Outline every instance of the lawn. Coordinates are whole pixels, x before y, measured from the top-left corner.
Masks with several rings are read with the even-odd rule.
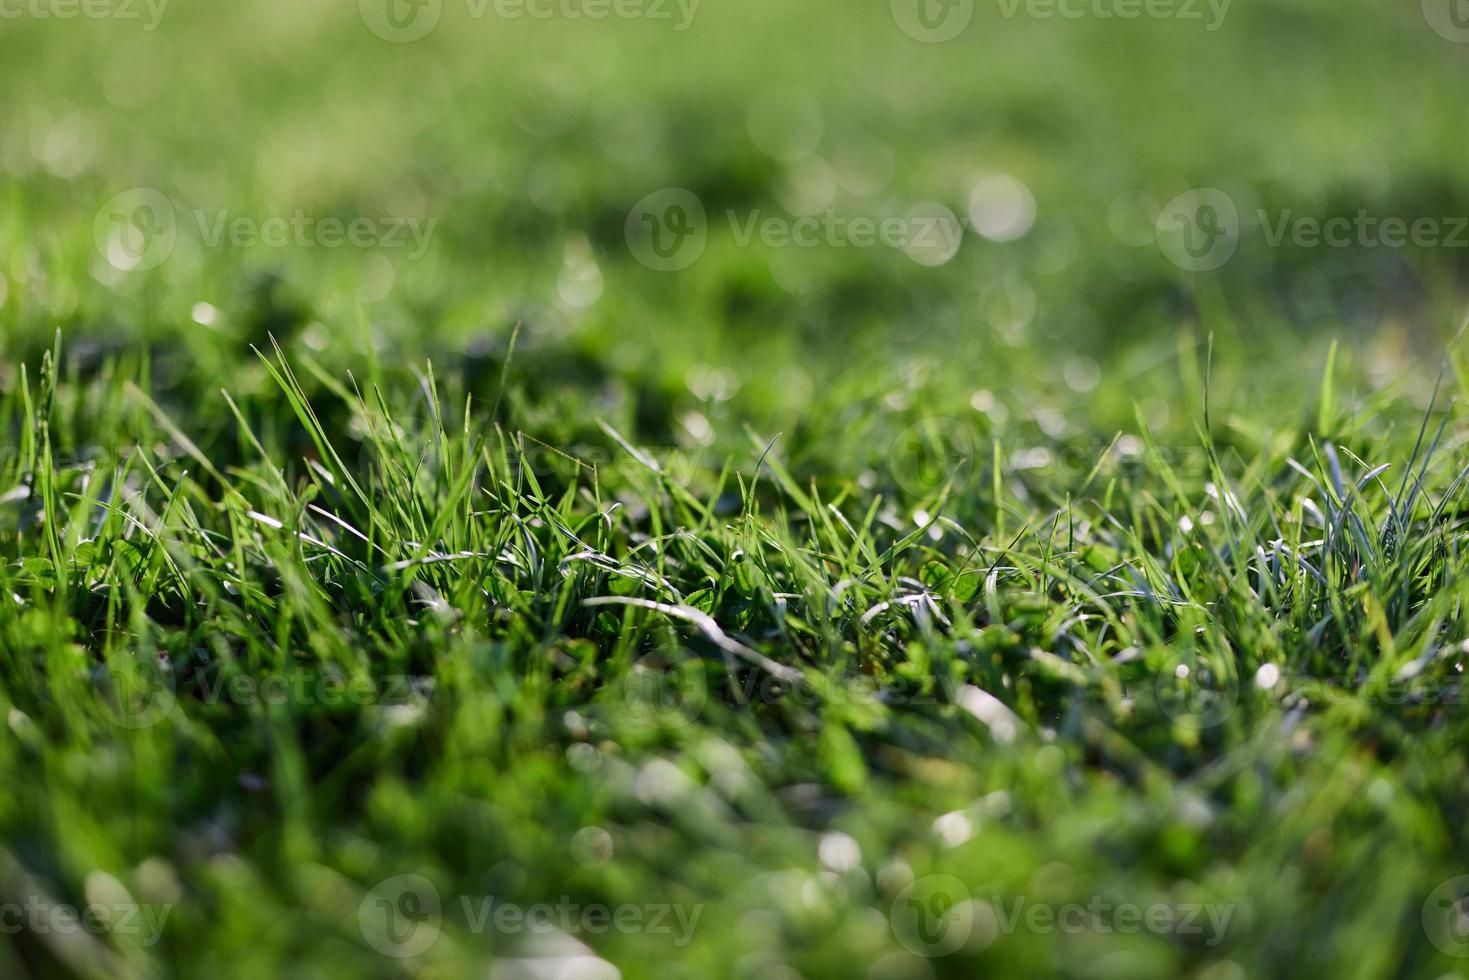
[[[351,0],[188,5],[160,0],[0,0],[0,960],[0,978],[619,978],[1438,977],[1469,974],[1469,425],[1469,160],[1463,152],[1469,33],[1460,0],[1238,0]]]

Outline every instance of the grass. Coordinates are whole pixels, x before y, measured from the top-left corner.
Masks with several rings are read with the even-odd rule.
[[[1260,230],[1280,217],[1466,215],[1456,124],[1463,58],[1412,9],[1346,13],[1323,0],[1234,9],[1217,33],[1168,22],[1049,21],[983,9],[959,40],[915,43],[878,7],[707,4],[686,33],[651,22],[479,21],[450,4],[445,26],[415,45],[382,42],[350,10],[258,1],[226,10],[168,9],[157,30],[31,17],[0,28],[0,376],[0,875],[0,975],[22,977],[1037,976],[1441,976],[1464,970],[1466,652],[1464,259],[1453,248],[1269,245]],[[925,200],[964,214],[976,178],[1014,173],[1037,202],[1034,226],[1012,242],[967,232],[958,253],[931,267],[887,247],[792,247],[735,234],[752,216],[899,215]],[[1238,253],[1220,269],[1188,273],[1151,242],[1162,203],[1202,185],[1224,188],[1243,214]],[[630,207],[665,186],[690,188],[709,213],[706,252],[677,273],[647,268],[623,238]],[[242,244],[209,235],[221,212],[254,230],[301,209],[311,218],[433,227],[420,257],[387,245]],[[161,194],[178,239],[155,266],[130,271],[95,224],[105,201],[136,186]]]

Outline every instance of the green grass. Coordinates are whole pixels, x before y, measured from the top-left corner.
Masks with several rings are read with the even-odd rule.
[[[1012,18],[984,3],[961,38],[930,46],[903,35],[884,3],[702,3],[687,32],[657,21],[475,20],[453,2],[429,39],[399,46],[372,36],[351,4],[167,8],[156,32],[118,21],[0,20],[0,783],[0,977],[969,977],[1445,976],[1466,970],[1451,903],[1469,869],[1466,656],[1466,256],[1454,247],[1268,244],[1277,218],[1469,216],[1461,132],[1464,49],[1433,33],[1414,2],[1368,12],[1320,0],[1232,7],[1218,32],[1181,22]],[[924,201],[964,214],[977,179],[1014,174],[1036,199],[1035,226],[1006,243],[968,231],[956,255],[931,268],[890,247],[789,247],[738,234],[752,214],[897,217]],[[1243,218],[1237,254],[1218,270],[1186,272],[1152,242],[1158,209],[1192,187],[1224,188]],[[639,263],[624,236],[630,208],[660,187],[688,188],[709,213],[707,249],[688,269],[663,273]],[[233,244],[217,218],[288,219],[416,223],[424,247]],[[146,187],[174,213],[177,240],[153,267],[130,272],[109,245],[106,201]],[[112,922],[67,929],[55,903],[106,910]]]

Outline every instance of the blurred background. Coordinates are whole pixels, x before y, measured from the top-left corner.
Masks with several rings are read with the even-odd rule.
[[[515,322],[535,385],[578,399],[598,390],[647,422],[713,388],[743,416],[794,421],[846,379],[860,389],[920,367],[1007,395],[1006,380],[1020,379],[1063,400],[1091,395],[1104,371],[1147,372],[1158,354],[1215,332],[1225,373],[1272,375],[1331,334],[1386,373],[1435,350],[1454,326],[1469,244],[1395,247],[1270,244],[1271,222],[1358,215],[1439,220],[1469,214],[1460,131],[1468,45],[1454,40],[1453,0],[1402,0],[1349,10],[1328,0],[1261,3],[998,0],[784,3],[657,0],[483,0],[196,3],[114,0],[78,14],[63,0],[15,0],[0,27],[0,330],[7,359],[35,356],[61,327],[83,371],[112,351],[149,347],[161,392],[254,383],[240,352],[269,335],[344,368],[433,357],[475,391],[491,384]],[[898,218],[935,206],[964,224],[957,249],[850,245],[824,230],[811,248],[740,234],[750,220]],[[1194,188],[1219,188],[1237,208],[1239,246],[1220,268],[1182,269],[1155,240],[1161,209]],[[628,213],[661,188],[687,189],[706,209],[707,241],[694,263],[671,272],[647,267],[628,245]],[[153,214],[171,225],[166,254],[129,258],[115,240],[122,219]],[[313,225],[265,242],[232,233],[298,215]],[[314,223],[361,220],[364,235],[344,245]],[[125,193],[141,187],[167,203],[143,213]]]

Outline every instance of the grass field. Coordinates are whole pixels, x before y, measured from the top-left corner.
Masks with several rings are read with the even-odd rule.
[[[360,0],[172,4],[164,0],[0,0],[0,786],[0,978],[555,978],[1426,977],[1469,974],[1468,497],[1469,160],[1463,153],[1469,26],[1461,0],[1238,0]]]

